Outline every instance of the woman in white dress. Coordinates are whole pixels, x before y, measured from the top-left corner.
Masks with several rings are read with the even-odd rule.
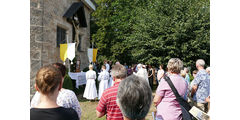
[[[99,89],[99,95],[98,99],[100,100],[101,97],[104,90],[108,88],[109,73],[106,69],[106,66],[104,65],[102,65],[102,71],[98,77],[99,82],[100,80]]]
[[[150,82],[148,82],[148,74],[146,68],[143,68],[143,65],[142,64],[139,64],[137,65],[138,71],[137,73],[134,73],[135,75],[139,76],[145,79],[148,83]],[[146,66],[145,67],[146,67]]]
[[[90,64],[89,67],[89,71],[87,71],[86,75],[86,79],[87,81],[83,96],[85,98],[91,100],[93,100],[98,97],[97,95],[96,84],[95,86],[96,73],[97,72],[93,71],[93,65]]]

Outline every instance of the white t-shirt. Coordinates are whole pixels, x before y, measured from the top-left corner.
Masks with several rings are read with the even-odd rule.
[[[105,70],[104,70],[99,74],[98,78],[99,82],[101,80],[109,80],[109,72],[108,72]]]
[[[160,70],[158,70],[157,76],[157,80],[159,80],[163,77],[164,73],[164,70],[162,69]]]

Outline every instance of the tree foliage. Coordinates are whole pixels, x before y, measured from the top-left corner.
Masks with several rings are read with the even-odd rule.
[[[92,34],[92,40],[94,40],[99,50],[98,60],[108,59],[114,61],[119,60],[120,62],[133,63],[142,63],[156,65],[161,63],[166,64],[170,58],[177,57],[181,59],[186,66],[194,66],[197,59],[201,58],[205,60],[208,65],[210,64],[210,9],[209,0],[137,0],[98,0],[97,2],[99,6],[93,14],[94,22],[97,25],[93,28],[96,32]]]

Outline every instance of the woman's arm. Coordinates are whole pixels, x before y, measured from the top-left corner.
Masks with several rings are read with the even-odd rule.
[[[153,69],[150,69],[149,73],[151,70],[151,75],[147,77],[151,77],[153,74]]]
[[[163,97],[164,96],[160,96],[156,94],[153,100],[154,105],[156,108],[161,101]]]
[[[98,118],[100,118],[106,114],[105,112],[101,112],[100,114],[100,112],[96,110],[96,114]]]
[[[158,70],[157,75],[157,80],[160,80],[161,76],[160,78],[160,70]]]
[[[192,96],[196,93],[197,87],[197,85],[193,85],[192,88],[191,93],[191,97],[194,97]]]
[[[72,92],[72,102],[73,100],[72,104],[72,108],[77,112],[79,119],[80,120],[81,118],[81,108],[78,100],[75,94]]]
[[[86,72],[86,80],[88,80],[88,72]]]

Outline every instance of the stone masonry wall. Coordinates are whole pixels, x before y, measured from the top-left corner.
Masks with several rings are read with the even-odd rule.
[[[40,67],[49,64],[56,62],[62,62],[60,59],[60,48],[55,44],[57,44],[56,40],[57,32],[57,26],[59,26],[67,30],[67,35],[70,43],[71,41],[72,43],[72,25],[69,23],[62,17],[63,15],[71,5],[73,2],[77,2],[79,0],[61,0],[61,2],[58,1],[60,0],[30,0],[30,59],[31,63],[30,76],[30,89],[31,87],[30,94],[32,99],[32,96],[35,92],[34,85],[35,83],[34,78],[36,74]],[[87,49],[90,45],[89,40],[90,42],[90,12],[89,8],[85,7],[84,6],[86,20],[87,22],[87,28],[83,28],[78,32],[80,33],[82,37],[81,46],[83,51],[81,52],[77,52],[76,55],[80,56],[81,64],[81,69],[82,69],[88,66],[89,62],[88,61],[87,53]]]
[[[30,39],[30,63],[31,61],[30,77],[31,81],[30,82],[30,92],[31,98],[35,91],[34,86],[34,78],[37,70],[42,66],[41,59],[42,39],[43,28],[42,25],[43,15],[42,17],[43,11],[43,1],[41,0],[31,0],[30,3]]]
[[[82,70],[87,67],[88,67],[89,63],[89,60],[87,54],[88,49],[90,46],[90,13],[91,13],[90,9],[85,6],[84,7],[85,14],[87,25],[87,27],[85,28],[81,28],[79,32],[81,36],[81,47],[83,51],[84,52],[77,52],[77,54],[80,58],[79,59],[81,60],[81,64],[80,69]]]

